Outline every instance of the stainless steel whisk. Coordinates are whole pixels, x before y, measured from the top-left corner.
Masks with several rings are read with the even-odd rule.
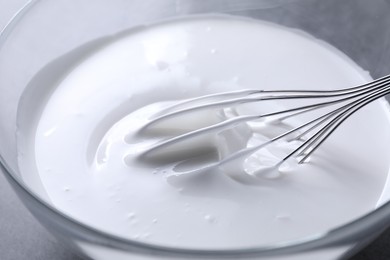
[[[208,166],[208,168],[219,166],[234,158],[246,158],[258,150],[280,139],[290,137],[290,140],[303,140],[298,147],[279,161],[278,166],[293,156],[297,156],[299,163],[304,163],[338,127],[347,119],[357,111],[368,104],[390,93],[390,74],[371,82],[350,88],[326,91],[318,90],[264,90],[245,90],[219,93],[186,100],[171,106],[156,114],[140,131],[140,134],[167,120],[199,111],[206,111],[210,109],[230,107],[242,104],[271,100],[308,100],[314,102],[259,115],[239,115],[224,121],[171,137],[154,145],[141,154],[145,157],[151,156],[156,153],[163,153],[165,149],[171,146],[199,136],[215,133],[231,128],[242,123],[270,118],[281,121],[302,114],[313,112],[327,107],[326,111],[312,119],[265,142],[257,146],[243,149],[236,152],[214,164]]]

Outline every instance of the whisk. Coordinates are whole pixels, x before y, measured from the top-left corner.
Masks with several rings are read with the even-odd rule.
[[[221,109],[234,106],[271,100],[306,100],[312,103],[255,115],[238,115],[223,121],[171,137],[154,145],[143,152],[141,157],[147,157],[155,153],[163,153],[166,148],[192,139],[196,137],[220,132],[243,123],[270,118],[281,122],[292,117],[326,108],[322,113],[289,130],[253,147],[247,147],[235,152],[213,164],[207,166],[206,168],[217,167],[235,159],[245,159],[260,149],[283,138],[290,140],[303,140],[295,149],[282,158],[276,165],[280,165],[293,156],[297,157],[299,163],[304,163],[342,123],[357,111],[368,104],[390,93],[390,74],[366,84],[344,89],[324,91],[318,90],[245,90],[226,92],[208,95],[190,99],[177,103],[162,110],[140,129],[141,134],[146,132],[155,126],[166,121],[198,112],[213,109]]]

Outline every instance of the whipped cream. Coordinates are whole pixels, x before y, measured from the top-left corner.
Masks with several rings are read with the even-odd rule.
[[[38,83],[34,82],[26,92],[19,109],[19,127],[18,136],[20,153],[19,164],[23,179],[37,192],[66,214],[93,227],[123,237],[160,245],[201,249],[226,249],[254,247],[318,234],[342,225],[376,208],[385,185],[388,173],[390,126],[387,108],[383,101],[374,102],[357,113],[337,130],[311,158],[310,162],[302,166],[292,164],[276,171],[272,167],[276,159],[291,149],[290,144],[283,142],[253,154],[246,160],[187,174],[182,173],[206,167],[243,148],[252,147],[289,128],[296,123],[264,122],[242,123],[222,133],[207,135],[158,151],[150,158],[142,158],[142,154],[156,143],[179,134],[232,118],[243,111],[235,107],[200,112],[153,127],[141,135],[139,130],[168,105],[199,96],[228,91],[237,91],[245,89],[336,89],[364,83],[370,79],[364,71],[336,49],[303,33],[264,22],[221,16],[203,16],[159,23],[112,37],[102,45],[84,54],[78,49],[47,66],[58,73],[58,81],[49,80],[47,67],[42,70]],[[253,115],[284,104],[271,103],[263,106],[254,103],[243,109]]]

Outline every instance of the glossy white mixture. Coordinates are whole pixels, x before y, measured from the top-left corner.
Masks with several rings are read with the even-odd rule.
[[[139,128],[148,121],[148,117],[167,105],[179,100],[216,92],[245,89],[335,89],[363,83],[370,79],[367,74],[336,49],[302,33],[266,23],[229,17],[200,17],[167,22],[143,28],[109,39],[89,53],[77,51],[50,65],[62,74],[54,81],[42,71],[39,88],[27,91],[19,110],[20,126],[18,138],[20,149],[19,161],[23,178],[60,210],[79,220],[97,228],[126,238],[135,239],[163,245],[196,248],[235,248],[250,247],[299,238],[337,227],[374,209],[378,203],[386,181],[388,170],[390,127],[387,109],[383,102],[375,102],[357,113],[338,130],[305,165],[286,167],[279,172],[257,178],[253,184],[247,177],[259,167],[273,161],[275,154],[285,153],[286,145],[263,151],[238,167],[185,176],[172,176],[189,166],[176,167],[179,159],[189,159],[194,153],[208,147],[218,151],[222,154],[261,142],[269,133],[269,128],[254,127],[243,124],[226,133],[209,136],[201,142],[189,143],[190,152],[180,158],[181,153],[174,149],[162,160],[140,160],[139,154],[152,144],[177,133],[221,120],[221,110],[203,114],[202,119],[191,117],[178,119],[146,136],[138,135]],[[225,108],[223,118],[229,118],[235,114],[231,110]],[[263,112],[261,107],[250,106],[249,110],[254,113]],[[206,162],[202,161],[190,167],[201,167]]]

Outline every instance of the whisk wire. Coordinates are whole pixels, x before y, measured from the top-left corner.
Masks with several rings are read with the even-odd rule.
[[[215,108],[222,108],[256,102],[271,100],[292,100],[290,99],[321,100],[313,103],[266,113],[258,115],[239,115],[221,122],[217,123],[176,136],[158,143],[151,147],[143,153],[144,156],[161,149],[174,144],[179,143],[194,137],[222,131],[230,128],[242,123],[276,117],[281,121],[303,114],[337,106],[330,111],[324,112],[320,115],[294,128],[276,136],[257,146],[241,149],[219,161],[216,165],[221,165],[233,158],[243,158],[247,157],[266,146],[291,135],[296,134],[290,141],[304,139],[303,143],[301,144],[281,160],[278,164],[279,165],[293,156],[302,157],[298,163],[304,163],[329,137],[340,125],[357,111],[373,101],[390,93],[390,74],[374,81],[350,88],[325,91],[327,90],[248,90],[227,92],[208,95],[187,100],[166,108],[141,128],[140,134],[162,121],[203,110],[207,110]]]
[[[312,153],[316,151],[321,144],[337,129],[342,123],[360,109],[373,101],[390,93],[390,86],[387,86],[386,88],[360,100],[354,102],[354,103],[346,105],[348,108],[330,122],[323,128],[315,134],[309,139],[307,143],[306,142],[300,147],[293,151],[293,152],[289,157],[295,154],[298,156],[305,154],[303,158],[298,163],[303,163]],[[310,148],[310,152],[306,151]],[[297,153],[300,149],[301,151]]]

